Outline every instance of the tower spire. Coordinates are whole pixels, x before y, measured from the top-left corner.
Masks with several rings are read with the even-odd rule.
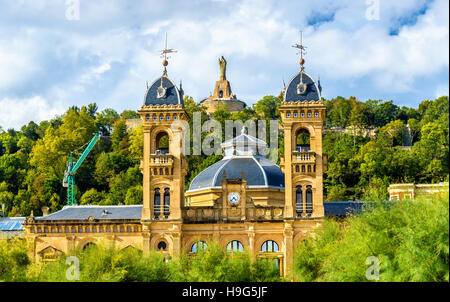
[[[167,75],[167,70],[166,68],[168,64],[168,59],[171,58],[167,55],[171,53],[176,53],[177,51],[173,49],[169,49],[167,45],[167,34],[166,32],[165,39],[165,47],[162,51],[161,49],[161,58],[164,58],[162,65],[164,66],[164,70],[163,74],[166,75]]]
[[[307,47],[303,45],[302,38],[302,31],[300,31],[300,44],[296,44],[291,47],[299,49],[298,55],[299,53],[301,58],[299,62],[301,67],[301,71],[305,70],[304,69],[304,65],[305,61],[303,57],[303,55],[306,55],[306,49]]]

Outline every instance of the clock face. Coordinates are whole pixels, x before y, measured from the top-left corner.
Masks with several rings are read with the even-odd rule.
[[[238,203],[240,199],[240,195],[238,193],[234,192],[228,195],[228,199],[230,203],[235,204],[237,204]]]

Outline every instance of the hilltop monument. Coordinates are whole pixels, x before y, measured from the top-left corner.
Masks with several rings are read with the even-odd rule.
[[[215,112],[219,105],[219,104],[223,104],[227,105],[228,109],[231,113],[239,112],[246,107],[246,103],[237,99],[236,96],[232,92],[230,83],[227,79],[226,76],[227,60],[222,56],[218,60],[219,64],[220,74],[219,80],[215,83],[214,93],[207,98],[201,101],[200,104],[206,108],[206,112],[210,115]]]

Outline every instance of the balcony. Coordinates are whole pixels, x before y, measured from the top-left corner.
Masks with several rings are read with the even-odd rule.
[[[302,152],[295,151],[293,152],[292,153],[292,163],[295,164],[315,164],[316,162],[316,156],[314,151]]]
[[[169,154],[151,154],[150,157],[150,167],[172,167],[173,163],[173,156]]]

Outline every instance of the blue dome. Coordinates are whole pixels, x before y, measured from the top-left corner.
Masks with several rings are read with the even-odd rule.
[[[290,102],[291,101],[316,101],[320,100],[320,91],[318,87],[312,78],[307,74],[303,71],[301,71],[290,81],[284,95],[284,101]],[[305,89],[302,94],[298,94],[298,86],[301,79],[304,84]]]
[[[180,104],[184,106],[183,97],[183,92],[179,90],[171,80],[165,74],[159,78],[148,88],[144,101],[144,105],[176,105]],[[160,89],[160,92],[157,91]]]
[[[194,190],[200,190],[210,188],[221,188],[221,184],[224,172],[226,173],[226,179],[242,179],[242,171],[244,171],[248,187],[272,187],[282,189],[284,189],[284,175],[279,167],[266,158],[261,156],[239,157],[226,158],[212,165],[198,174],[190,184],[189,191]]]

